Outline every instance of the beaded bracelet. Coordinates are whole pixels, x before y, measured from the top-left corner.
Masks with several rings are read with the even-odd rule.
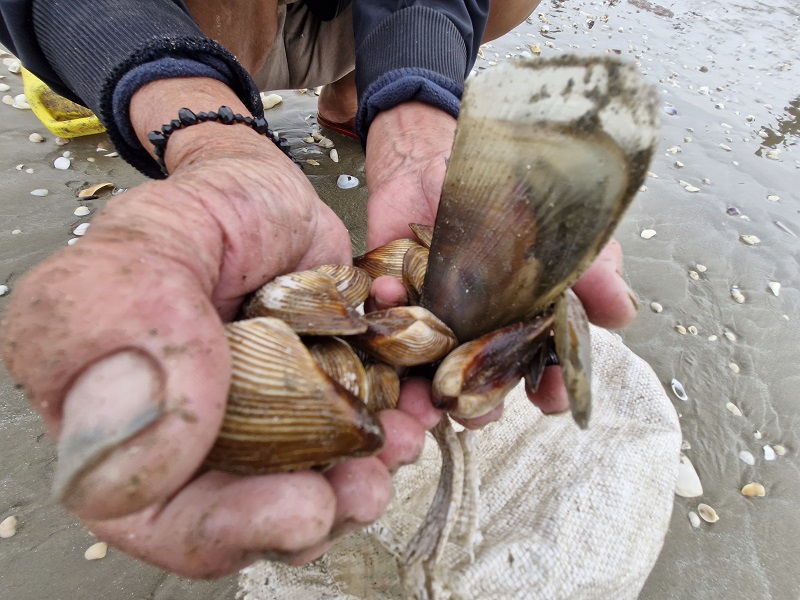
[[[221,106],[217,112],[200,112],[196,114],[188,108],[181,108],[178,113],[178,119],[173,119],[168,123],[161,126],[160,130],[154,130],[147,134],[148,139],[153,146],[157,162],[164,175],[169,175],[164,160],[164,156],[169,137],[177,130],[207,121],[213,121],[228,125],[240,123],[247,125],[257,132],[267,137],[302,169],[302,165],[293,157],[290,151],[290,145],[286,139],[269,129],[267,120],[263,117],[256,117],[244,116],[238,113],[234,113],[229,106]]]

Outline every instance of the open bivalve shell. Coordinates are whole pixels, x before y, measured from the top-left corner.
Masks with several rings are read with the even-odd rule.
[[[371,416],[363,402],[329,377],[317,364],[299,338],[288,325],[275,318],[258,318],[227,324],[226,331],[232,358],[232,372],[227,408],[220,433],[206,461],[206,467],[242,474],[262,474],[316,468],[323,469],[348,458],[374,454],[382,447],[384,438],[380,424]]]

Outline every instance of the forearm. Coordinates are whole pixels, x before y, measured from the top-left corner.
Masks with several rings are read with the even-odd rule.
[[[442,2],[438,0],[421,0],[409,2],[400,2],[396,0],[354,0],[354,19],[356,43],[356,80],[360,104],[357,127],[362,139],[366,138],[367,130],[378,113],[406,101],[416,100],[439,108],[452,116],[456,116],[464,81],[474,63],[488,16],[489,0],[471,0],[463,2]]]

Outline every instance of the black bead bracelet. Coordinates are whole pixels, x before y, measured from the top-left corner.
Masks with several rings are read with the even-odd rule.
[[[267,137],[302,169],[302,165],[290,153],[290,145],[286,139],[279,136],[269,128],[267,120],[263,117],[256,117],[244,116],[238,113],[234,113],[229,106],[221,106],[217,112],[200,112],[196,114],[188,108],[181,108],[178,113],[178,119],[173,119],[169,123],[162,125],[160,130],[153,130],[147,135],[148,139],[153,146],[157,162],[164,175],[169,175],[164,160],[164,156],[169,137],[177,130],[204,122],[211,121],[229,125],[241,123],[251,127],[254,131]]]

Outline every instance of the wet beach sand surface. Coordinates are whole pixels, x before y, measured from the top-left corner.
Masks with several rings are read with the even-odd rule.
[[[687,401],[670,392],[682,423],[685,456],[694,464],[705,492],[697,499],[677,497],[663,552],[640,598],[800,598],[800,578],[795,561],[800,547],[800,478],[798,474],[800,375],[798,264],[800,260],[800,153],[797,148],[800,110],[800,50],[795,33],[800,25],[800,8],[791,0],[769,0],[758,4],[679,0],[670,3],[638,0],[587,3],[549,1],[514,32],[484,48],[475,69],[488,69],[514,56],[615,53],[636,61],[659,93],[663,106],[663,137],[646,184],[616,234],[626,253],[625,274],[641,301],[640,317],[622,335],[631,348],[650,363],[668,391],[673,377],[684,385]],[[90,598],[106,600],[186,598],[233,599],[237,588],[235,576],[215,582],[188,582],[143,565],[111,549],[104,559],[88,562],[83,552],[96,541],[49,497],[56,452],[41,423],[4,371],[0,373],[0,521],[13,514],[19,520],[15,536],[0,540],[0,597],[19,600]],[[80,138],[60,147],[29,110],[0,105],[0,266],[0,314],[23,273],[75,237],[73,231],[103,207],[105,199],[79,200],[78,190],[108,180],[118,191],[139,184],[144,178],[110,152],[104,135]],[[363,251],[366,192],[360,145],[331,133],[341,161],[333,163],[328,151],[303,141],[313,128],[316,98],[312,92],[283,91],[283,102],[267,112],[271,124],[289,138],[299,159],[307,161],[306,172],[320,194],[350,225],[356,252]],[[720,521],[692,526],[689,516],[702,501],[715,509]],[[1,87],[11,98],[22,92],[21,78],[2,67]],[[764,484],[765,497],[745,498],[739,491],[750,481]],[[340,173],[355,176],[362,182],[355,188],[341,191],[335,183]],[[66,151],[71,152],[69,169],[57,171],[52,163]],[[27,140],[34,131],[45,137],[41,144]],[[81,205],[89,208],[86,217],[73,214]],[[46,196],[30,195],[36,188],[49,190]]]

